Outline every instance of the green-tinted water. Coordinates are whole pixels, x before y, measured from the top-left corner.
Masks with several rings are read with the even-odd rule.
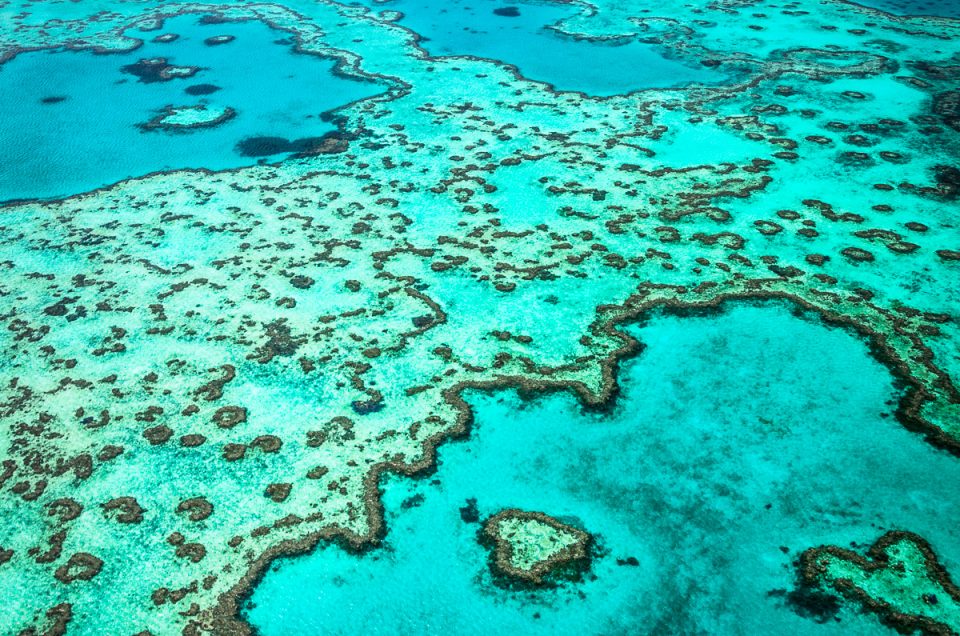
[[[915,5],[896,15],[844,2],[534,2],[431,5],[405,0],[350,6],[326,0],[195,4],[102,0],[85,3],[8,2],[0,8],[1,198],[67,197],[5,204],[0,214],[0,626],[9,633],[178,634],[405,632],[492,630],[604,633],[883,633],[889,627],[938,633],[960,628],[955,506],[960,435],[960,232],[956,223],[960,189],[960,22]],[[494,533],[491,516],[544,524]],[[541,579],[562,584],[516,591]]]
[[[731,633],[873,634],[881,630],[875,618],[846,610],[811,616],[787,596],[794,583],[793,561],[807,545],[870,541],[887,527],[910,528],[933,539],[953,565],[960,554],[960,535],[941,519],[958,514],[952,495],[960,486],[960,468],[954,458],[934,450],[896,424],[889,415],[897,393],[887,372],[852,335],[791,315],[786,305],[736,305],[716,317],[656,317],[631,331],[648,347],[623,367],[623,392],[610,415],[585,414],[568,394],[558,394],[525,402],[514,393],[473,394],[468,398],[477,415],[470,438],[442,448],[438,473],[419,480],[390,479],[385,488],[388,533],[384,545],[359,558],[333,546],[278,564],[253,594],[247,615],[263,634],[329,633],[334,634],[480,633],[515,631],[532,634],[633,633]],[[459,510],[474,498],[481,518],[508,507],[550,511],[596,533],[601,549],[587,582],[532,593],[501,590],[492,584],[486,550],[477,543],[478,524],[465,522]]]

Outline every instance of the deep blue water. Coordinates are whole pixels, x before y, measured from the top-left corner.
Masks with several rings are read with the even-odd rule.
[[[888,528],[910,529],[928,537],[950,570],[960,560],[960,527],[942,522],[959,514],[960,464],[901,427],[890,414],[898,394],[886,369],[869,356],[866,345],[850,333],[793,315],[784,305],[733,305],[723,317],[653,317],[646,326],[632,328],[649,348],[622,368],[623,393],[611,415],[585,414],[567,393],[525,402],[510,392],[469,395],[477,423],[469,439],[442,446],[437,474],[422,480],[390,478],[385,489],[388,530],[385,545],[358,558],[335,546],[323,546],[309,556],[280,560],[254,591],[247,616],[264,636],[303,634],[811,634],[885,634],[875,618],[846,607],[823,622],[797,614],[783,596],[793,586],[793,561],[804,548],[822,544],[870,543]],[[459,508],[475,497],[482,518],[508,506],[543,511],[595,532],[605,553],[594,561],[593,580],[532,593],[506,591],[492,585],[484,549],[476,543],[477,524],[463,522]],[[617,565],[617,560],[633,556],[639,566]]]
[[[133,34],[146,40],[145,45],[130,53],[99,55],[89,52],[51,51],[24,53],[0,67],[0,200],[61,196],[85,191],[127,178],[174,168],[228,169],[256,163],[259,158],[242,155],[235,146],[246,137],[269,136],[296,139],[321,136],[335,127],[319,117],[322,112],[383,91],[383,86],[333,75],[334,60],[295,52],[287,34],[257,22],[202,25],[198,16],[185,15],[168,21],[162,31]],[[203,103],[233,107],[238,116],[220,126],[174,133],[140,131],[137,125],[147,121],[166,105],[190,105]],[[145,84],[120,68],[145,59],[163,56],[172,64],[203,67],[195,76]],[[223,34],[236,36],[234,42],[213,46],[204,45],[204,39]],[[150,40],[161,33],[178,33],[180,38],[171,43],[155,43]],[[187,87],[211,85],[220,89],[205,95],[189,94]],[[284,152],[265,157],[269,161],[283,158]],[[64,99],[50,104],[42,101],[50,97]]]
[[[517,66],[522,75],[530,79],[546,82],[560,90],[579,91],[596,96],[619,94],[646,88],[660,88],[682,86],[691,83],[719,83],[726,79],[725,74],[694,63],[687,63],[664,57],[662,51],[654,46],[636,41],[612,43],[577,40],[544,28],[580,11],[580,6],[528,1],[509,3],[498,0],[453,0],[446,2],[427,0],[394,0],[385,3],[363,0],[358,3],[377,11],[388,9],[404,13],[400,23],[424,37],[421,45],[433,56],[468,55],[498,60]],[[497,15],[495,9],[516,8],[515,17]]]
[[[897,15],[914,15],[947,17],[960,19],[960,3],[956,0],[854,0],[859,4],[878,9]]]

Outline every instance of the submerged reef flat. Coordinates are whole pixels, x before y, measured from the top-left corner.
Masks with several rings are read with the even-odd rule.
[[[24,72],[23,101],[7,105],[0,126],[5,151],[0,214],[0,510],[0,625],[12,633],[245,634],[252,630],[238,610],[275,561],[331,542],[358,553],[390,540],[381,499],[384,473],[412,476],[434,469],[438,445],[469,432],[474,416],[464,391],[569,392],[586,409],[610,413],[616,408],[621,364],[645,350],[633,327],[661,311],[700,317],[744,301],[777,302],[865,341],[898,389],[882,413],[929,446],[930,455],[960,462],[960,229],[960,139],[954,95],[960,76],[960,21],[934,16],[900,16],[838,0],[809,3],[750,0],[561,3],[565,15],[542,27],[565,48],[643,44],[647,54],[706,72],[712,81],[581,82],[570,92],[503,48],[493,60],[468,50],[435,51],[388,2],[369,7],[320,1],[171,3],[105,0],[90,4],[13,1],[0,6],[0,80],[28,61],[47,69],[109,62],[117,78],[73,93]],[[809,556],[779,571],[783,589],[795,582],[844,594],[840,607],[870,608],[904,629],[956,630],[955,590],[939,572],[960,566],[960,540],[907,515],[868,536],[802,536]],[[353,86],[333,95],[290,82],[272,93],[245,94],[201,54],[241,65],[245,34],[267,28],[276,65],[328,62],[323,81]],[[142,135],[135,125],[201,83],[223,88],[215,98],[237,110],[232,121],[185,135]],[[146,109],[115,109],[130,118],[87,129],[55,114],[104,86],[178,92]],[[138,142],[215,139],[169,161],[141,161],[117,174],[115,141],[129,133]],[[901,534],[868,555],[814,547],[872,541],[884,530],[910,532],[913,523],[937,538]],[[483,11],[497,37],[549,4],[520,1],[516,18]],[[806,516],[856,516],[856,501],[827,501]],[[299,114],[294,126],[266,116],[273,99]],[[743,602],[732,583],[722,586],[727,604]],[[236,34],[229,45],[207,46],[204,38]],[[707,605],[691,589],[690,611]],[[174,41],[149,42],[165,32],[182,35]],[[277,69],[250,78],[288,78]],[[97,123],[112,109],[89,109]],[[24,126],[21,110],[44,126]],[[24,145],[23,130],[43,132]],[[855,455],[873,457],[867,440]],[[551,510],[531,500],[522,509]]]
[[[170,64],[166,58],[162,57],[142,59],[136,63],[124,66],[121,70],[126,73],[136,76],[141,83],[165,82],[177,79],[183,79],[191,77],[201,70],[198,66],[186,66]],[[161,40],[164,42],[169,40]]]
[[[234,41],[235,37],[231,35],[219,35],[210,37],[204,40],[204,43],[209,46],[214,46],[218,45],[227,44]]]
[[[176,106],[167,106],[155,117],[140,126],[146,131],[153,130],[184,131],[199,128],[205,128],[217,126],[235,117],[237,112],[232,108],[223,106],[202,105]]]
[[[919,631],[923,633],[948,635],[960,632],[960,592],[929,545],[923,538],[909,532],[895,531],[882,536],[870,549],[865,557],[852,551],[831,546],[810,549],[802,555],[802,574],[805,584],[815,587],[827,580],[829,586],[878,614],[883,622],[904,633]]]
[[[516,582],[542,585],[548,577],[555,576],[559,570],[566,568],[575,573],[589,566],[590,535],[581,530],[540,512],[531,512],[508,508],[498,513],[484,522],[482,532],[482,540],[491,546],[491,568],[508,583]]]

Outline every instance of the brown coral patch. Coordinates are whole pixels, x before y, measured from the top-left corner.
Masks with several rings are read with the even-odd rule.
[[[119,523],[128,524],[137,524],[142,522],[144,511],[135,498],[130,496],[125,496],[113,499],[101,505],[105,515],[111,517]]]
[[[182,500],[175,509],[179,513],[186,513],[188,519],[193,522],[198,522],[207,519],[213,512],[213,506],[205,497],[200,496]]]
[[[484,522],[480,532],[481,542],[492,548],[490,565],[497,581],[512,586],[517,583],[535,586],[541,586],[562,569],[567,570],[573,578],[578,578],[590,565],[590,547],[593,540],[589,534],[577,528],[565,524],[542,512],[530,512],[517,509],[507,509],[501,511]],[[515,568],[512,563],[512,541],[500,534],[500,522],[509,518],[536,521],[562,532],[572,534],[577,537],[575,542],[548,558],[538,562],[530,569]]]
[[[99,573],[103,565],[103,561],[95,556],[85,552],[79,552],[74,554],[68,559],[67,563],[57,568],[54,575],[59,581],[65,584],[69,584],[78,580],[83,581],[87,581],[91,579]]]

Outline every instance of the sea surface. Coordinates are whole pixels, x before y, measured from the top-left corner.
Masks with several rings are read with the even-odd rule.
[[[960,19],[960,6],[952,0],[860,0],[857,4],[902,16],[936,16]]]
[[[497,0],[456,0],[440,3],[421,0],[392,0],[386,3],[374,0],[359,3],[374,11],[387,9],[402,14],[398,22],[418,35],[420,46],[433,56],[475,56],[513,65],[524,77],[549,84],[558,90],[582,92],[594,96],[608,96],[649,88],[671,88],[696,83],[718,83],[728,78],[726,73],[706,68],[702,64],[669,57],[667,50],[634,37],[603,39],[577,39],[553,27],[565,19],[581,13],[580,5],[529,0],[507,3]]]
[[[960,633],[960,193],[960,0],[685,0],[311,0],[172,2],[105,0],[66,2],[0,1],[0,516],[0,634],[297,635],[855,635]],[[586,533],[588,558],[571,565],[553,553],[544,580],[504,570],[484,529],[496,515],[517,511]],[[509,535],[498,546],[535,552],[528,536]]]
[[[788,602],[798,552],[810,545],[869,541],[885,529],[908,527],[936,542],[948,567],[960,565],[960,529],[942,520],[960,515],[960,464],[901,428],[890,415],[899,393],[891,376],[856,336],[774,303],[732,305],[717,314],[695,317],[656,315],[628,330],[648,347],[622,367],[622,392],[610,414],[585,413],[569,393],[523,400],[514,392],[469,395],[477,420],[468,438],[442,447],[437,473],[414,480],[394,478],[384,480],[388,533],[383,545],[358,557],[332,544],[309,555],[276,562],[250,598],[245,614],[262,635],[325,633],[415,634],[426,627],[432,633],[626,634],[724,633],[875,634],[883,632],[875,617],[850,610],[811,616]],[[482,518],[506,507],[548,511],[596,534],[601,550],[587,583],[531,593],[497,588],[487,566],[487,552],[477,542],[478,525],[460,517],[473,498]],[[617,564],[633,556],[639,565]]]
[[[144,33],[131,29],[129,36],[145,39],[143,45],[130,52],[108,53],[54,49],[21,54],[0,67],[0,151],[5,159],[0,170],[0,201],[63,196],[106,186],[124,179],[172,169],[227,170],[262,161],[278,161],[292,153],[271,148],[264,152],[242,147],[244,140],[268,137],[290,141],[317,138],[336,129],[323,114],[337,107],[384,91],[384,87],[335,74],[333,59],[296,52],[292,35],[255,21],[205,25],[198,15],[184,15],[166,22],[163,31]],[[215,127],[179,131],[145,130],[139,128],[167,106],[189,106],[203,104],[231,107],[238,113],[233,119]],[[170,64],[200,67],[191,77],[145,83],[123,68],[153,58],[165,58]],[[219,35],[232,35],[235,39],[227,44],[209,45],[204,40]],[[172,42],[152,42],[153,38],[166,32],[180,36]]]

